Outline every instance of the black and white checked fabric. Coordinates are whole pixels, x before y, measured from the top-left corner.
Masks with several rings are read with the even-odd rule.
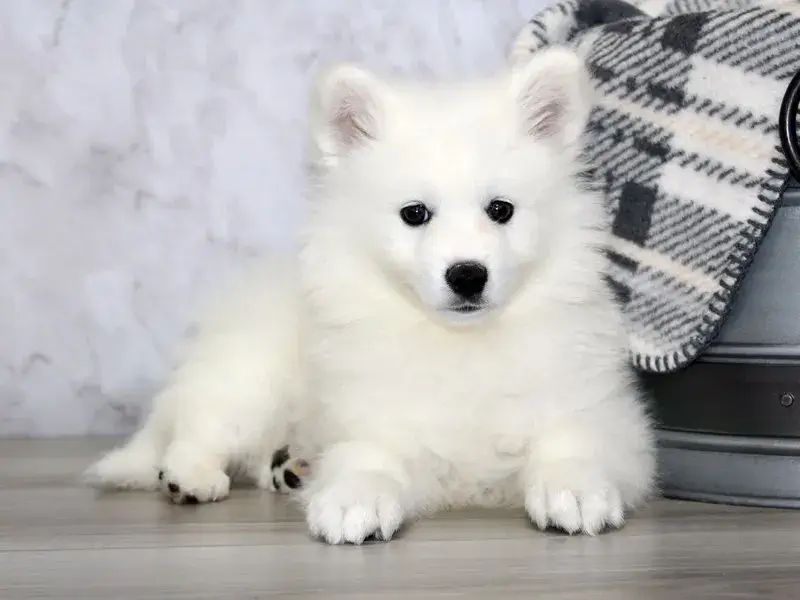
[[[647,0],[634,4],[616,0],[562,0],[539,14],[518,36],[510,56],[513,62],[524,61],[539,48],[554,44],[572,45],[584,56],[599,94],[587,131],[587,153],[597,185],[602,188],[614,218],[609,278],[624,307],[634,364],[646,372],[670,372],[688,365],[713,339],[724,321],[739,285],[777,207],[788,176],[778,134],[778,111],[788,82],[800,66],[800,1],[763,3],[744,0]]]

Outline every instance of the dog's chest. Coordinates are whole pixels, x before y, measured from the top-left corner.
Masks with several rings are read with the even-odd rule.
[[[335,343],[329,338],[324,352],[318,353],[312,367],[315,384],[313,394],[321,410],[317,413],[328,434],[336,438],[357,438],[374,437],[382,443],[396,446],[406,452],[418,448],[455,463],[464,462],[497,466],[501,463],[518,461],[524,454],[536,411],[536,368],[516,354],[477,346],[445,347],[422,343],[411,344],[395,336],[377,344],[360,344],[358,340],[341,338]]]

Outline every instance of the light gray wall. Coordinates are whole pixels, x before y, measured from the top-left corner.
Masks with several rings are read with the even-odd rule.
[[[271,248],[289,248],[303,213],[301,166],[305,128],[305,97],[309,75],[319,64],[344,58],[400,72],[441,74],[483,72],[499,64],[514,34],[547,0],[113,0],[0,0],[0,435],[50,435],[123,432],[131,429],[164,377],[198,298],[255,254]]]

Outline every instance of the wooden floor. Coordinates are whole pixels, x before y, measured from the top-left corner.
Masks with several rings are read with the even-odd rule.
[[[308,538],[300,515],[284,498],[250,489],[235,490],[233,498],[217,505],[186,507],[171,506],[152,493],[99,496],[77,484],[76,477],[107,441],[0,441],[0,600],[59,598],[72,600],[180,598],[202,600],[277,598],[374,599],[428,598],[447,599],[533,598],[547,600],[622,599],[627,600],[800,599],[800,513],[661,501],[634,517],[623,530],[592,539],[535,532],[520,512],[485,512],[453,513],[416,524],[394,542],[360,547],[327,547]]]

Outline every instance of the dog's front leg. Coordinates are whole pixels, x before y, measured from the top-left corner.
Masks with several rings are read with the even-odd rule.
[[[646,419],[639,409],[631,404],[624,415],[614,415],[614,408],[605,407],[594,416],[592,409],[579,416],[574,415],[541,431],[532,441],[529,455],[522,477],[526,509],[533,523],[541,529],[553,527],[572,533],[596,534],[608,527],[615,528],[622,526],[625,510],[641,502],[651,490],[655,472],[654,445]]]
[[[408,475],[401,461],[374,443],[353,441],[333,445],[321,455],[319,462],[314,464],[312,476],[303,493],[307,520],[311,534],[331,544],[360,544],[369,538],[387,541],[397,532],[407,514],[404,504],[409,484]]]

